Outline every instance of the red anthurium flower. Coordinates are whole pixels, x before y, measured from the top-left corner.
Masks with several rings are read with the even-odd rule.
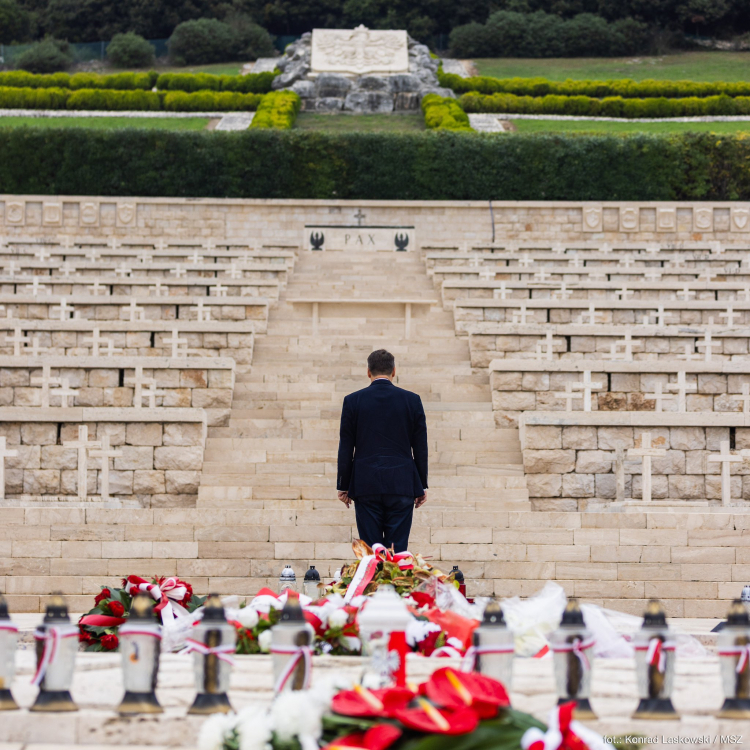
[[[360,732],[351,734],[334,741],[325,747],[324,750],[347,750],[354,749],[375,750],[386,750],[397,740],[401,737],[402,731],[393,725],[389,724],[382,724],[371,728],[366,732]]]
[[[431,595],[425,592],[414,591],[410,593],[411,598],[416,602],[419,607],[425,607],[423,606],[434,607],[435,605],[435,598]]]
[[[414,696],[414,692],[406,688],[395,687],[370,691],[358,685],[352,690],[343,691],[334,696],[332,703],[333,712],[343,715],[357,717],[392,717],[396,711],[405,707]]]
[[[113,616],[117,617],[121,617],[124,615],[125,609],[122,603],[115,601],[110,601],[108,605],[109,610]]]
[[[482,719],[488,719],[496,716],[500,707],[506,707],[510,705],[509,697],[503,685],[499,682],[483,675],[476,673],[463,673],[450,668],[442,668],[433,673],[431,677],[423,686],[423,692],[431,701],[445,708],[457,709],[465,707],[472,707]]]
[[[108,588],[104,588],[95,598],[95,604],[97,605],[101,602],[110,598],[111,598],[111,593]]]
[[[475,730],[479,723],[479,714],[469,706],[455,710],[439,709],[423,698],[418,698],[416,708],[404,708],[395,712],[395,717],[403,724],[409,728],[424,732],[451,735],[467,734]]]
[[[101,644],[105,650],[116,650],[119,644],[119,640],[117,636],[113,634],[104,634],[101,639]]]

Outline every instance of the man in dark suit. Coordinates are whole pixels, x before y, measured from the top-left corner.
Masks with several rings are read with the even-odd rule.
[[[371,381],[368,387],[346,396],[343,402],[340,431],[337,487],[339,499],[348,507],[354,501],[359,537],[369,545],[380,543],[399,552],[406,551],[411,527],[413,510],[426,502],[428,463],[428,449],[425,413],[419,396],[394,385],[395,363],[393,355],[383,349],[369,354],[367,374]]]

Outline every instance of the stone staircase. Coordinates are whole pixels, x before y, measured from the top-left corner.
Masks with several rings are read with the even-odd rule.
[[[414,255],[364,253],[306,253],[298,263],[280,302],[271,310],[267,334],[256,338],[252,367],[239,368],[228,426],[209,428],[197,508],[244,508],[270,522],[258,525],[258,541],[239,542],[251,558],[251,577],[264,579],[275,575],[290,562],[300,575],[311,562],[327,576],[351,557],[351,540],[357,536],[353,509],[347,510],[336,500],[335,487],[340,407],[345,394],[366,386],[366,357],[374,348],[388,348],[396,356],[397,384],[421,395],[427,416],[430,456],[429,503],[416,513],[411,547],[446,565],[457,563],[465,567],[497,556],[490,550],[493,540],[492,513],[529,509],[517,429],[497,429],[493,420],[488,372],[470,368],[468,341],[455,336],[453,314],[440,308],[421,260]],[[406,340],[402,307],[386,300],[435,299],[435,307],[416,306]],[[311,303],[295,304],[294,299],[320,299],[318,335],[312,336]],[[278,524],[273,523],[273,513],[283,515]]]

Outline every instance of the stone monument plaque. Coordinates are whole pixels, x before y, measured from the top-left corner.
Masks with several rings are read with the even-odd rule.
[[[335,73],[360,75],[374,73],[406,73],[409,69],[409,60],[406,30],[370,30],[362,25],[352,30],[330,29],[313,29],[312,37],[311,70],[313,74],[324,73]]]
[[[415,227],[411,226],[373,226],[351,225],[305,225],[305,241],[309,250],[316,251],[343,251],[347,250],[362,251],[392,251],[403,252],[416,249]]]

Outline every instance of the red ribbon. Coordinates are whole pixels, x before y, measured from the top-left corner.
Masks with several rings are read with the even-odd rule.
[[[126,618],[106,615],[95,615],[84,615],[79,621],[80,625],[95,627],[113,627],[118,626],[126,622]]]

